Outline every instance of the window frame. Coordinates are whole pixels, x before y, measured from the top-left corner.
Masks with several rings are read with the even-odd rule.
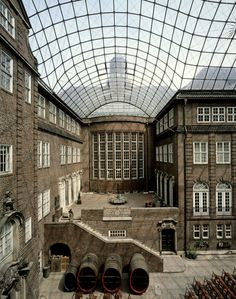
[[[232,123],[236,122],[236,107],[227,107],[227,122]],[[232,113],[229,113],[229,109],[232,109]],[[232,120],[229,120],[229,116],[232,116]]]
[[[193,142],[193,164],[208,164],[208,142],[202,141],[195,141],[197,142]],[[202,147],[204,143],[206,146],[206,152],[202,151]],[[196,145],[199,144],[199,152],[196,151]],[[203,161],[203,157],[204,153],[206,157],[206,161]],[[197,161],[196,157],[197,153],[199,156],[199,161]]]
[[[226,118],[225,111],[225,107],[219,106],[221,107],[212,107],[212,122],[215,123],[221,123],[225,122]],[[220,113],[220,109],[223,109],[224,112],[222,113],[224,114]],[[220,118],[223,114],[223,120],[220,120]],[[214,112],[214,109],[218,110],[217,111],[217,113]],[[216,117],[217,117],[217,120],[213,118]]]
[[[12,223],[10,222],[6,222],[8,223],[5,223],[1,231],[0,238],[0,246],[1,250],[0,261],[1,262],[11,255],[13,252],[14,243],[13,234],[13,230],[14,228]],[[10,247],[9,248],[9,249],[6,248]]]
[[[58,123],[57,122],[57,106],[53,103],[50,101],[49,102],[49,121],[54,124]]]
[[[224,228],[223,224],[216,224],[216,239],[223,239],[224,237]],[[219,232],[221,232],[221,235],[219,235]],[[220,227],[222,228],[219,228]]]
[[[230,164],[231,162],[231,142],[229,141],[217,141],[216,144],[216,164]],[[222,144],[222,151],[219,151],[218,146],[220,144]],[[228,144],[228,150],[229,148],[228,152],[226,151],[225,151],[225,144]],[[225,158],[226,155],[227,153],[229,158],[227,162]],[[220,161],[219,157],[220,153],[222,156],[222,161]]]
[[[203,183],[195,183],[193,187],[193,215],[196,216],[209,215],[209,187],[207,184]],[[206,200],[206,211],[203,211],[204,207],[204,200]],[[198,206],[199,211],[196,211],[196,206]],[[200,201],[199,202],[198,205],[196,204],[196,200]],[[197,193],[199,197],[197,199],[196,197]],[[205,195],[203,194],[206,194],[206,198],[204,198]],[[205,186],[205,188],[202,187]]]
[[[200,225],[199,224],[195,224],[194,226],[193,224],[193,239],[199,240],[201,238]],[[200,235],[195,235],[198,234]]]
[[[211,120],[211,111],[210,107],[197,107],[197,123],[209,123]],[[201,109],[203,109],[203,113],[199,113],[200,108]],[[204,110],[209,109],[209,113],[204,112],[206,111]],[[202,120],[199,119],[200,115],[202,118]],[[206,118],[207,117],[210,119],[206,120]]]
[[[25,244],[29,242],[32,238],[32,218],[30,217],[26,219],[25,222]]]
[[[202,224],[202,228],[201,226],[202,230],[202,239],[205,239],[203,240],[208,239],[209,239],[209,224]],[[203,234],[206,233],[206,235]]]
[[[31,83],[32,79],[31,75],[28,71],[24,71],[24,99],[26,103],[31,104],[32,96],[32,86],[31,88],[32,81]]]
[[[232,215],[232,186],[228,183],[218,183],[216,187],[216,215]],[[229,211],[226,211],[226,205],[227,207],[226,201],[228,200]],[[221,200],[222,202],[220,206],[219,204],[219,194],[221,194]],[[224,186],[228,185],[229,188],[225,188],[221,187],[220,189],[220,185]],[[229,197],[227,199],[226,195],[227,193]],[[219,207],[221,207],[221,211],[219,211]]]
[[[1,5],[4,12],[3,14],[0,8],[0,15],[1,25],[8,33],[11,37],[15,39],[15,18],[8,7],[0,0],[0,7],[1,9]],[[9,15],[11,18],[12,22],[9,21]],[[12,28],[12,30],[9,30],[9,28]],[[3,20],[4,21],[5,19],[5,24],[4,24]]]
[[[108,237],[111,238],[126,238],[127,236],[127,232],[124,228],[124,230],[119,229],[115,230],[115,229],[113,230],[108,230]]]
[[[46,105],[46,101],[45,97],[40,94],[38,96],[38,112],[37,114],[40,118],[45,119]]]
[[[1,88],[8,92],[13,93],[13,58],[4,51],[2,49],[0,52],[0,70],[1,78],[2,76],[5,80],[5,84],[3,84],[2,80],[0,80],[0,84]],[[7,59],[9,60],[9,64],[6,68],[6,66],[3,67],[3,57],[5,58],[4,62],[6,65],[6,61]],[[9,84],[6,83],[6,81],[9,81]],[[8,73],[7,68],[9,68],[9,72]]]
[[[13,147],[12,145],[4,144],[0,144],[0,155],[2,151],[4,146],[5,150],[7,149],[8,152],[4,155],[1,155],[1,157],[3,157],[5,161],[2,163],[1,164],[0,172],[0,176],[10,174],[14,173],[13,172]],[[7,170],[1,171],[2,167],[3,169],[2,165],[5,165],[5,170],[7,167]]]
[[[232,239],[232,225],[230,224],[225,224],[224,227],[225,235],[224,233],[225,239]],[[230,232],[230,235],[227,235],[228,232]],[[226,227],[229,226],[229,228]]]

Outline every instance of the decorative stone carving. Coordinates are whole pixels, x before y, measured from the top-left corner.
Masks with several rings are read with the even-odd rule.
[[[158,225],[158,231],[162,231],[164,229],[172,229],[176,230],[176,227],[177,221],[176,221],[173,219],[164,219],[161,221],[159,221],[157,227]]]
[[[7,269],[5,273],[0,272],[0,289],[3,294],[8,292],[12,287],[15,282],[19,280],[20,276],[18,272],[18,265],[15,265],[8,268]]]

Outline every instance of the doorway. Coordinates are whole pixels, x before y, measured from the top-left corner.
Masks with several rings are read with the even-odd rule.
[[[175,230],[173,229],[163,229],[162,232],[162,251],[166,251],[175,252]]]

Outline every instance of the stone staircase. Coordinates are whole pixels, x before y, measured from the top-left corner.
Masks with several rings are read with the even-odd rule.
[[[130,243],[135,245],[146,251],[151,254],[157,257],[161,258],[160,254],[158,251],[154,250],[148,246],[137,240],[132,238],[117,238],[111,239],[97,231],[87,224],[81,221],[73,221],[74,223],[75,224],[79,226],[79,227],[97,238],[106,243]]]

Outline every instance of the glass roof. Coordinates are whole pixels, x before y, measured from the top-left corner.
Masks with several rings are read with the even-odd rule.
[[[235,0],[58,0],[23,0],[27,12],[32,26],[30,37],[31,48],[39,63],[39,71],[44,82],[56,93],[82,118],[106,115],[133,115],[153,117],[158,113],[179,89],[236,89],[236,7]]]

